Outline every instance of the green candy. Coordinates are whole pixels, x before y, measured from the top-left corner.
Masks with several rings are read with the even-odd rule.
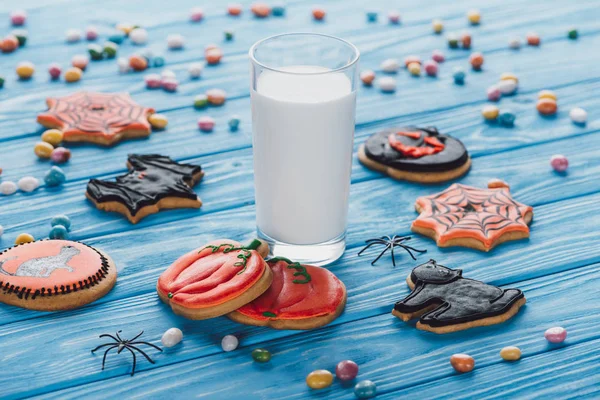
[[[0,76],[0,87],[1,89],[4,85],[5,80],[4,77]]]
[[[224,32],[225,38],[225,40],[229,41],[233,40],[234,36],[234,35],[233,31],[227,30]]]
[[[459,42],[457,38],[453,37],[449,37],[448,40],[448,46],[451,48],[458,48],[459,44]]]
[[[12,33],[17,39],[19,43],[19,47],[23,47],[26,43],[28,35],[28,34],[27,30],[23,29],[17,29],[12,31]]]
[[[98,45],[94,44],[90,44],[89,46],[88,44],[88,53],[90,54],[90,58],[93,60],[101,60],[104,58],[103,49]]]
[[[198,109],[202,109],[208,106],[208,97],[205,95],[199,95],[195,97],[194,102],[194,108]]]
[[[109,41],[105,43],[102,50],[105,56],[110,59],[114,58],[117,54],[118,46],[116,43]]]
[[[271,358],[271,354],[268,350],[260,348],[252,351],[252,356],[254,360],[254,361],[258,362],[263,363],[269,362]]]
[[[571,39],[577,39],[578,37],[578,33],[577,29],[572,29],[568,31],[568,38]]]

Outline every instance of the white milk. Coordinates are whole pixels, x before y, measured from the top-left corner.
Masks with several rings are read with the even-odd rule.
[[[335,239],[344,233],[346,229],[355,119],[355,94],[352,90],[350,79],[342,73],[314,75],[297,75],[263,71],[257,80],[256,91],[252,90],[253,142],[257,224],[261,231],[275,240],[291,244],[315,244]],[[327,68],[308,66],[294,66],[282,69],[291,72],[324,72]]]

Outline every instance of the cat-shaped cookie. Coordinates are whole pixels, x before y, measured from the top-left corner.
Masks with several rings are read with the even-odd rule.
[[[11,273],[3,269],[2,266],[5,262],[16,258],[12,258],[0,261],[0,274],[12,276],[29,277],[33,277],[48,278],[56,269],[64,269],[71,273],[74,269],[66,264],[76,255],[80,254],[80,250],[72,246],[63,246],[58,255],[30,259],[20,264],[15,273]]]

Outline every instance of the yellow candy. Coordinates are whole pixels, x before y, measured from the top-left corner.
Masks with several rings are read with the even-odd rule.
[[[509,346],[502,348],[500,352],[500,355],[504,360],[509,361],[516,361],[520,359],[521,357],[521,352],[519,348],[514,346]]]
[[[545,98],[555,100],[553,101],[557,101],[557,97],[555,93],[553,91],[547,90],[543,90],[539,92],[538,97],[540,100]]]
[[[443,22],[440,20],[437,19],[432,21],[432,27],[434,32],[438,34],[442,32],[443,30]]]
[[[500,77],[500,80],[512,80],[518,83],[519,81],[516,75],[515,74],[506,72],[507,73],[502,73]]]
[[[489,120],[489,121],[494,120],[498,117],[499,113],[499,108],[496,106],[492,105],[488,105],[483,108],[482,113],[484,119]]]
[[[35,241],[34,237],[31,235],[27,233],[23,233],[19,235],[18,235],[15,241],[16,246],[17,245],[21,244],[28,243]]]
[[[408,65],[408,69],[410,73],[414,76],[419,76],[421,72],[421,67],[419,63],[415,62],[412,62]]]
[[[124,23],[120,23],[116,25],[116,29],[121,31],[127,35],[135,28],[133,25]]]
[[[159,129],[163,129],[167,126],[168,122],[168,121],[167,117],[161,114],[153,114],[148,117],[149,124],[150,123],[151,124],[153,128]]]
[[[27,79],[31,78],[35,71],[35,68],[33,63],[29,62],[20,62],[16,68],[16,72],[20,79]]]
[[[481,15],[479,11],[480,10],[471,10],[467,13],[467,17],[471,25],[477,25],[480,23],[481,19]]]
[[[332,384],[333,380],[333,375],[330,371],[326,370],[316,370],[308,374],[306,378],[306,382],[309,387],[313,389],[322,389],[328,387]]]
[[[63,138],[63,132],[59,130],[55,129],[49,129],[44,132],[41,137],[42,141],[46,142],[50,144],[55,147],[59,145],[62,142]]]
[[[82,70],[76,67],[72,67],[67,70],[66,70],[64,74],[64,78],[66,82],[76,82],[80,80],[82,76]]]
[[[44,158],[45,159],[50,158],[50,156],[53,150],[54,150],[54,146],[52,144],[45,142],[39,142],[35,145],[34,149],[34,153],[40,158]]]

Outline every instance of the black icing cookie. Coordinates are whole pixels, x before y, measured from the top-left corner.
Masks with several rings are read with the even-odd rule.
[[[496,324],[505,321],[517,313],[521,305],[525,304],[525,297],[520,289],[503,289],[474,280],[462,277],[462,270],[453,270],[438,264],[433,260],[430,261],[415,268],[406,280],[413,291],[406,298],[396,303],[392,313],[405,321],[419,317],[417,328],[438,333],[447,333],[467,329],[472,327]]]
[[[117,177],[115,182],[92,179],[88,183],[86,195],[100,209],[119,212],[127,216],[130,221],[135,223],[150,214],[157,212],[162,208],[199,208],[202,204],[192,188],[201,178],[204,174],[200,166],[178,163],[165,156],[157,155],[129,155],[127,165],[130,170],[127,174]]]

